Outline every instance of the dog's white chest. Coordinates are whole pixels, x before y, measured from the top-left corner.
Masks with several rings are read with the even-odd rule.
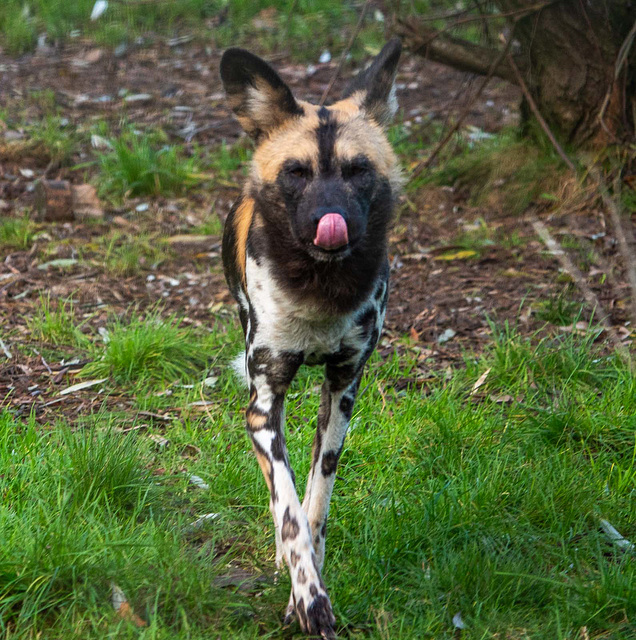
[[[321,317],[317,310],[306,304],[297,303],[277,285],[266,264],[258,265],[255,260],[248,256],[246,263],[247,290],[250,302],[256,314],[258,325],[256,336],[256,342],[265,344],[276,351],[300,351],[320,355],[334,352],[338,350],[343,337],[349,330],[354,317],[350,314],[337,318],[331,317]]]

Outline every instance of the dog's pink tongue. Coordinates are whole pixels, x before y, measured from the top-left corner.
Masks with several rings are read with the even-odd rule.
[[[317,246],[327,250],[334,250],[348,244],[348,232],[347,225],[343,217],[337,213],[327,213],[319,220],[315,237],[313,243]]]

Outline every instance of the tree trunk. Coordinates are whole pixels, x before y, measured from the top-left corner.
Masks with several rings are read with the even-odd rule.
[[[513,34],[512,57],[547,124],[561,141],[579,148],[633,139],[636,123],[636,0],[557,0],[541,3],[534,0],[494,0],[494,4],[509,24],[509,33]],[[395,28],[415,52],[452,66],[484,75],[488,73],[515,82],[514,73],[506,57],[493,69],[493,62],[497,60],[497,52],[489,48],[471,44],[430,28],[424,19],[416,17],[398,17]],[[527,123],[530,117],[529,110],[522,105],[522,119]]]

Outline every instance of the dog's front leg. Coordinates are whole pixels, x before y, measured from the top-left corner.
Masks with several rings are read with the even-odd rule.
[[[308,478],[306,492],[303,502],[303,508],[307,514],[312,531],[314,547],[319,568],[322,572],[324,559],[327,517],[336,474],[336,470],[348,428],[360,380],[360,372],[341,386],[334,384],[334,378],[330,379],[328,367],[327,377],[323,386],[317,426],[312,455],[312,463]]]
[[[325,637],[332,637],[335,620],[327,593],[321,578],[319,566],[314,552],[309,522],[296,494],[294,474],[289,462],[284,433],[284,401],[285,393],[303,359],[302,353],[285,352],[276,354],[264,347],[256,347],[248,357],[248,372],[251,392],[250,401],[246,414],[248,431],[270,492],[270,504],[280,542],[282,554],[288,565],[292,583],[292,595],[301,627],[306,633],[319,634]]]

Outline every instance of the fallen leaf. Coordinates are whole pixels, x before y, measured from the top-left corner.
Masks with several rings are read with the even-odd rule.
[[[191,246],[195,244],[194,248],[200,248],[195,245],[208,245],[218,241],[218,236],[210,235],[181,234],[167,238],[167,243],[171,245],[187,245]]]
[[[102,150],[113,149],[112,145],[109,140],[97,134],[91,134],[91,146],[96,149]]]
[[[102,379],[95,379],[89,380],[76,384],[70,386],[60,391],[58,395],[65,395],[93,387],[94,386],[101,384],[107,381],[107,377]]]
[[[12,354],[3,340],[0,337],[0,348],[7,359],[11,359],[12,358]]]
[[[186,444],[182,452],[182,455],[186,455],[191,457],[196,456],[201,454],[201,449],[195,445],[191,444]]]
[[[465,629],[467,625],[463,622],[460,611],[453,616],[453,624],[456,629]]]
[[[573,333],[579,335],[585,335],[589,328],[589,324],[584,321],[580,321],[573,325],[568,325],[559,327],[559,330],[563,332]]]
[[[169,47],[174,47],[186,44],[194,39],[194,35],[185,35],[183,36],[175,37],[168,40],[167,43]]]
[[[123,100],[127,103],[146,103],[152,101],[153,97],[152,95],[145,93],[135,94],[127,95]]]
[[[498,395],[500,396],[492,395],[490,396],[490,400],[498,404],[505,404],[510,403],[515,399],[510,395],[504,394],[506,395]]]
[[[45,270],[51,268],[61,268],[61,269],[76,265],[79,261],[77,259],[67,258],[61,258],[59,259],[55,259],[41,264],[36,267],[40,270]]]
[[[205,524],[210,521],[215,520],[220,517],[220,513],[208,513],[201,516],[191,523],[186,526],[185,529],[187,531],[191,531],[199,529]]]
[[[447,261],[467,259],[478,255],[478,252],[473,250],[461,250],[459,251],[451,252],[440,255],[433,258],[435,260],[440,260]]]
[[[93,21],[98,19],[105,12],[108,7],[108,3],[107,0],[97,0],[94,5],[91,14],[90,19]]]
[[[147,623],[137,615],[134,612],[121,588],[114,583],[111,583],[112,591],[112,606],[120,617],[131,622],[136,626],[140,628],[146,627]]]
[[[626,551],[632,551],[635,549],[635,545],[621,534],[605,519],[600,519],[600,523],[601,527],[609,539],[618,547]]]
[[[469,395],[473,395],[477,392],[480,387],[484,385],[489,374],[492,368],[488,368],[478,379],[473,386],[471,391]]]
[[[196,411],[203,412],[207,412],[209,407],[215,406],[218,403],[214,401],[198,401],[189,403],[189,407]]]
[[[157,445],[159,449],[165,449],[169,445],[170,441],[166,438],[158,434],[149,434],[148,437]]]

